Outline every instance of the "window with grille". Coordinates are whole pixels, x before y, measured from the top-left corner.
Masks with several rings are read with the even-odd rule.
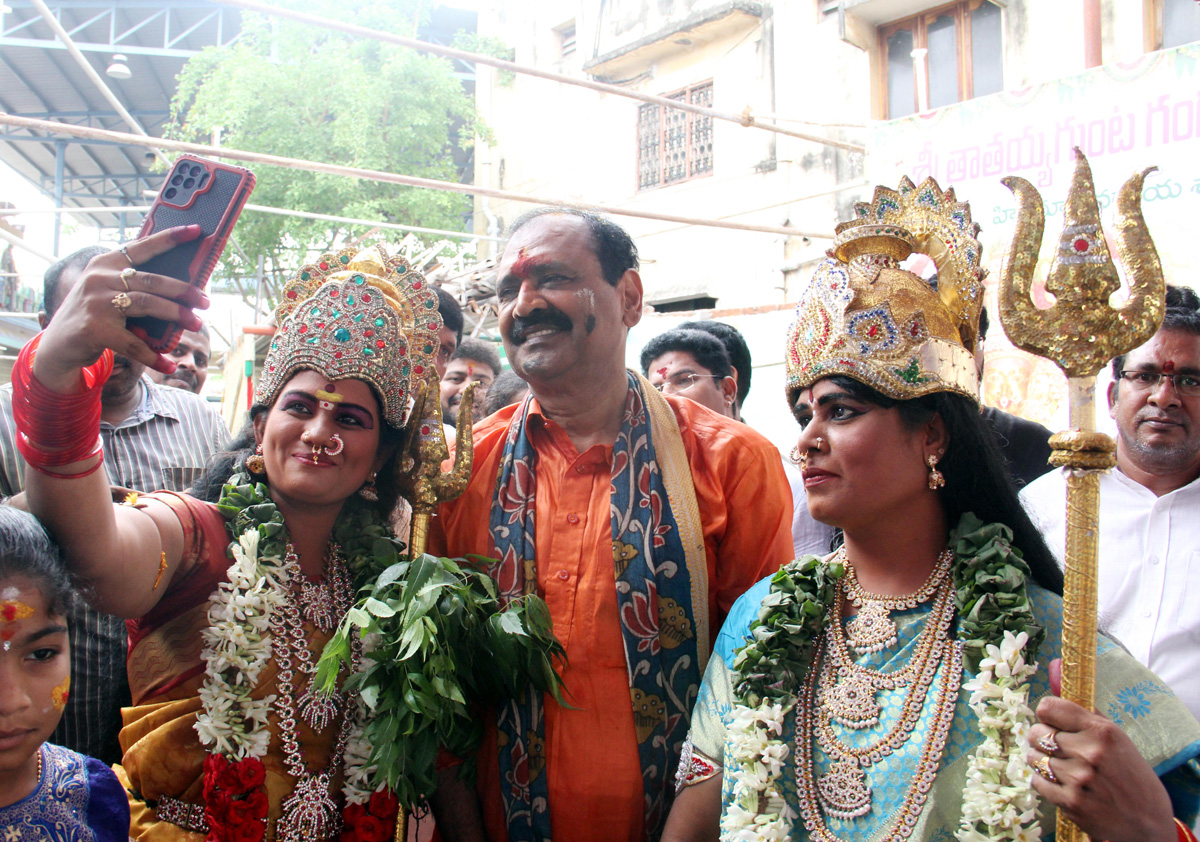
[[[642,104],[638,112],[638,191],[676,183],[711,174],[713,170],[712,118],[655,104]],[[666,95],[666,98],[705,107],[712,107],[713,82],[709,81]]]
[[[1003,86],[1002,57],[1002,20],[1000,7],[990,0],[963,0],[952,4],[941,6],[879,28],[879,36],[887,118],[892,119],[915,113],[923,103],[930,109],[1001,91]]]

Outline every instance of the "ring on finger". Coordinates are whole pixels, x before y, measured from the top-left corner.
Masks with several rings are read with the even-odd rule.
[[[118,249],[125,257],[129,262],[131,268],[135,266],[134,262],[128,253],[127,247],[123,245]]]
[[[1050,765],[1050,757],[1046,755],[1042,755],[1032,764],[1032,768],[1045,780],[1052,783],[1057,783],[1058,780]]]
[[[123,314],[129,309],[132,304],[132,300],[127,292],[119,292],[112,298],[111,303],[113,307]]]
[[[132,267],[127,267],[121,271],[119,276],[125,288],[126,293],[130,291],[130,289],[128,281],[136,274],[136,270]]]
[[[1054,755],[1060,748],[1056,738],[1059,731],[1058,729],[1052,729],[1049,733],[1041,737],[1037,741],[1038,747],[1048,755]]]

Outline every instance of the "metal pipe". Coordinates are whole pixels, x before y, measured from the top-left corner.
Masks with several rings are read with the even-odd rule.
[[[25,243],[22,238],[12,233],[4,227],[0,225],[0,238],[25,251],[30,253],[49,264],[55,262],[58,258],[54,256],[46,254],[35,248]]]
[[[52,132],[148,147],[156,145],[169,150],[194,153],[199,155],[282,167],[471,195],[483,195],[517,202],[568,207],[630,217],[736,230],[751,231],[828,240],[833,238],[826,232],[807,232],[789,227],[748,224],[659,213],[614,206],[593,204],[559,197],[541,197],[471,185],[265,154],[165,139],[147,138],[131,134],[16,116],[0,111],[0,125],[10,125],[38,131]]]
[[[517,63],[376,30],[332,19],[295,11],[252,0],[214,0],[219,3],[286,18],[321,28],[407,47],[429,53],[495,67],[499,69],[659,105],[737,124],[747,128],[757,128],[812,142],[864,153],[866,146],[792,130],[773,124],[759,122],[748,110],[740,115],[662,97],[645,94],[615,85],[541,70]]]
[[[502,242],[503,238],[496,236],[488,236],[467,232],[461,232],[361,219],[285,209],[248,203],[243,209],[249,211],[375,227],[402,231],[468,239],[482,239]],[[149,212],[151,205],[140,206],[98,207],[60,207],[45,209],[0,209],[0,217],[24,214],[68,213],[74,214],[111,213],[119,211],[122,216],[130,212]]]

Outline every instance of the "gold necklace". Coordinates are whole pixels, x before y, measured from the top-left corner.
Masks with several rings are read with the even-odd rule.
[[[849,653],[844,630],[840,622],[830,628],[825,666],[829,674],[821,689],[821,699],[832,719],[844,727],[857,731],[878,724],[880,707],[875,697],[879,691],[910,687],[905,702],[905,710],[915,704],[918,711],[941,658],[943,648],[950,635],[954,614],[952,588],[938,590],[929,618],[917,638],[913,655],[903,667],[889,673],[858,665]]]
[[[946,576],[909,665],[890,675],[853,664],[841,635],[842,601],[840,596],[831,607],[827,630],[817,642],[818,660],[811,667],[797,706],[797,787],[800,811],[811,838],[820,842],[839,842],[825,824],[824,814],[848,820],[864,816],[872,810],[872,792],[864,770],[892,754],[909,740],[922,712],[939,668],[944,672],[934,702],[933,718],[914,776],[896,818],[883,842],[902,842],[911,835],[932,786],[954,716],[961,676],[962,646],[949,635],[954,615],[953,592]],[[830,698],[846,699],[846,692],[837,697],[837,678],[853,676],[869,688],[872,703],[875,682],[895,684],[896,674],[908,671],[909,689],[899,721],[874,746],[851,748],[838,739],[831,724]],[[817,780],[813,760],[814,739],[830,760],[830,769]]]
[[[870,593],[864,590],[858,580],[853,566],[847,562],[845,546],[839,549],[836,560],[845,566],[843,585],[848,599],[858,610],[858,617],[852,629],[847,632],[850,645],[860,655],[879,651],[897,644],[896,627],[888,615],[891,611],[912,609],[929,600],[949,577],[954,556],[949,546],[940,554],[928,579],[916,592],[907,595],[893,596]]]

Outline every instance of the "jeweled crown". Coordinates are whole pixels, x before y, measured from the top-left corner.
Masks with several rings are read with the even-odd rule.
[[[438,310],[438,298],[423,276],[411,268],[402,256],[389,257],[382,247],[376,246],[360,251],[349,249],[321,256],[315,263],[302,266],[284,288],[276,314],[277,329],[271,343],[255,393],[255,402],[271,406],[283,385],[298,371],[311,369],[334,381],[353,377],[373,386],[380,400],[384,419],[394,428],[402,428],[408,420],[414,386],[432,370],[442,322]]]
[[[969,205],[955,201],[953,188],[943,192],[931,177],[918,187],[905,177],[897,190],[877,186],[872,202],[855,204],[856,219],[837,226],[834,246],[817,268],[798,305],[789,333],[786,357],[788,400],[794,404],[797,391],[826,376],[847,375],[893,398],[904,400],[940,391],[953,391],[978,400],[978,378],[973,358],[983,300],[984,271],[980,266],[979,226],[971,221]],[[936,285],[900,267],[900,262],[915,251],[929,256],[937,267]]]

